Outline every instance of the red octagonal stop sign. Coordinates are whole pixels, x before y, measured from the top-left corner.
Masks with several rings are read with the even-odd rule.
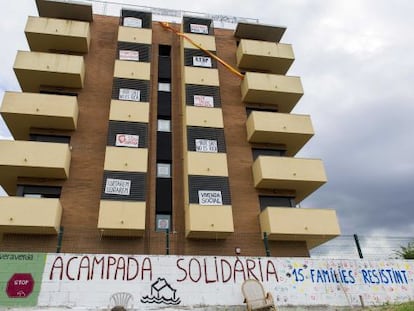
[[[15,273],[9,280],[7,284],[6,291],[8,297],[13,298],[24,298],[28,296],[32,293],[34,286],[34,280],[31,274],[29,273]]]

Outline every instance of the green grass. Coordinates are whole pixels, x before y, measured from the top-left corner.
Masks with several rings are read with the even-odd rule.
[[[386,305],[380,307],[370,308],[367,310],[384,311],[414,311],[414,301],[411,302],[403,303],[402,304]]]

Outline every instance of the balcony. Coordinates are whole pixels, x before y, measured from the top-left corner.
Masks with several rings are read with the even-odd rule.
[[[309,250],[330,240],[340,235],[340,230],[335,210],[325,209],[311,209],[280,207],[268,207],[261,212],[259,219],[262,233],[266,232],[269,240],[290,241],[306,241]]]
[[[324,184],[327,180],[323,164],[321,160],[317,159],[308,159],[268,156],[260,156],[253,162],[253,176],[255,188],[262,189],[294,190],[296,194],[295,199],[297,203],[301,201]]]
[[[218,153],[188,152],[187,156],[188,166],[188,174],[191,175],[217,176],[228,176],[227,159],[227,155],[224,153]]]
[[[212,86],[219,86],[219,81],[218,70],[216,69],[205,68],[201,68],[185,66],[184,69],[185,80],[185,84],[192,84]]]
[[[29,16],[26,24],[25,33],[31,51],[43,52],[64,51],[79,53],[88,53],[90,40],[90,27],[88,22],[84,22],[71,20],[55,19]]]
[[[294,60],[293,50],[291,45],[278,43],[243,39],[240,42],[236,52],[237,62],[237,66],[242,69],[248,71],[261,71],[276,74],[280,74],[284,75],[288,71]]]
[[[237,25],[234,36],[240,39],[248,39],[265,41],[274,42],[279,42],[281,39],[286,29],[285,27],[281,27],[269,25],[248,23],[244,22],[239,22]]]
[[[128,61],[116,60],[115,62],[114,77],[122,78],[131,79],[150,80],[150,63],[138,62],[132,62]]]
[[[119,26],[118,31],[118,41],[121,42],[141,43],[142,44],[152,44],[152,29],[138,28]]]
[[[56,18],[74,20],[86,21],[91,22],[93,19],[92,8],[92,4],[87,4],[76,2],[50,1],[52,0],[36,0],[39,16],[52,18]]]
[[[139,102],[138,104],[135,102],[119,100],[111,100],[110,113],[109,119],[112,120],[132,122],[136,122],[149,123],[149,103],[143,102]]]
[[[36,52],[18,51],[14,65],[14,70],[22,91],[27,92],[39,92],[41,86],[63,87],[64,88],[78,89],[83,87],[85,71],[84,61],[82,56]]]
[[[256,111],[252,111],[249,116],[246,123],[247,131],[247,138],[250,143],[264,143],[284,145],[286,149],[286,156],[294,156],[307,142],[314,134],[310,116],[306,115],[288,114]]]
[[[75,130],[77,126],[78,114],[78,106],[77,97],[73,96],[55,95],[32,93],[10,92],[5,92],[0,112],[14,138],[18,140],[24,140],[28,139],[30,128],[40,128],[64,130]]]
[[[147,172],[147,167],[148,149],[140,148],[114,147],[108,146],[106,148],[104,170],[115,171],[141,172]]]
[[[212,51],[216,51],[215,37],[213,36],[206,35],[192,34],[188,33],[185,35],[197,44],[206,50]],[[185,49],[197,49],[197,47],[196,47],[187,40],[183,39],[184,50]]]
[[[186,211],[186,238],[207,239],[225,239],[234,232],[232,209],[231,205],[213,206],[203,206],[195,204],[190,204]]]
[[[42,142],[22,141],[16,141],[0,140],[0,185],[11,195],[15,193],[16,183],[16,177],[22,177],[45,178],[56,179],[67,179],[69,175],[71,153],[67,144]]]
[[[62,213],[62,207],[59,199],[49,198],[36,198],[14,197],[0,197],[0,233],[40,234],[57,234],[59,231]]]
[[[145,229],[146,202],[137,202],[115,201],[101,200],[98,221],[98,228],[103,236],[133,236],[138,237],[143,236]]]
[[[299,100],[303,95],[303,88],[299,77],[294,77],[281,75],[247,72],[241,84],[242,101],[248,103],[268,104],[276,106],[279,112],[286,113],[290,113]]]
[[[210,108],[200,107],[186,106],[186,125],[189,126],[210,127],[217,128],[223,128],[223,119],[222,112],[221,108]]]

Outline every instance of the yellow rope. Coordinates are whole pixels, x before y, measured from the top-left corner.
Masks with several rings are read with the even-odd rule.
[[[192,44],[193,45],[207,54],[219,62],[229,70],[243,80],[245,76],[236,69],[214,54],[200,46],[200,45],[194,42],[193,40],[183,33],[180,32],[171,27],[168,23],[164,22],[159,22],[160,25],[165,29],[169,30],[182,37]]]

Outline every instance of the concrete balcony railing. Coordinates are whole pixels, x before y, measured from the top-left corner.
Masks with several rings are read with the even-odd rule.
[[[260,143],[284,145],[286,149],[286,156],[294,156],[307,142],[314,134],[310,116],[306,115],[288,114],[256,111],[252,111],[249,116],[246,123],[248,141],[252,143]]]
[[[16,186],[16,181],[17,177],[47,178],[53,179],[67,179],[69,176],[69,172],[71,156],[69,145],[58,143],[23,141],[18,141],[0,140],[0,184],[10,195],[14,194]]]
[[[114,77],[122,78],[131,79],[150,80],[150,63],[140,62],[133,62],[120,60],[116,60],[115,63],[114,73]]]
[[[152,30],[150,29],[142,28],[138,28],[119,26],[118,31],[118,41],[121,42],[141,43],[142,44],[152,44]]]
[[[142,172],[147,172],[148,149],[144,148],[131,148],[119,147],[107,146],[106,149],[104,168],[105,170],[114,171]]]
[[[135,202],[117,201],[101,200],[98,221],[98,230],[100,230],[101,234],[105,236],[143,236],[145,229],[146,202]]]
[[[303,95],[303,90],[300,78],[298,77],[270,74],[250,72],[246,72],[245,76],[241,84],[242,101],[247,103],[266,104],[275,106],[278,110],[278,112],[287,113],[291,112],[294,107]]]
[[[7,233],[40,234],[57,234],[59,231],[62,213],[62,207],[59,199],[51,198],[36,198],[14,197],[0,197],[0,233]]]
[[[289,190],[295,191],[295,201],[300,202],[301,201],[324,184],[327,180],[323,164],[321,160],[317,159],[307,159],[283,157],[271,156],[260,156],[253,162],[253,176],[255,188],[262,189]]]
[[[187,170],[189,175],[212,176],[228,176],[227,157],[225,153],[191,152],[187,152],[187,158],[188,168]]]
[[[185,106],[185,121],[187,126],[209,127],[216,128],[223,128],[223,117],[221,108],[209,108],[201,107]]]
[[[219,86],[219,78],[218,71],[217,69],[209,68],[202,68],[186,66],[184,68],[184,80],[185,84],[192,84],[212,86]]]
[[[292,47],[290,44],[285,44],[253,40],[249,40],[241,39],[236,53],[237,61],[237,66],[242,69],[248,71],[261,71],[276,74],[280,74],[284,75],[288,71],[294,60],[294,55]]]
[[[209,206],[193,204],[190,203],[186,211],[186,238],[207,239],[224,239],[234,232],[232,209],[231,205]]]
[[[78,89],[83,88],[84,83],[85,67],[83,56],[37,52],[18,51],[13,68],[22,91],[27,92],[38,92],[42,86],[49,87],[59,87],[73,89]]]
[[[75,130],[77,126],[78,114],[78,106],[77,97],[73,96],[55,95],[33,93],[11,92],[5,92],[0,112],[14,138],[20,140],[28,140],[30,128],[39,128],[65,130]]]
[[[259,219],[262,233],[266,232],[267,236],[269,240],[289,241],[306,241],[308,248],[310,249],[326,242],[340,235],[341,234],[335,210],[327,209],[312,209],[281,207],[266,207],[260,214]]]
[[[31,51],[44,52],[52,52],[59,51],[63,52],[88,53],[90,41],[90,27],[88,22],[70,20],[36,17],[29,16],[26,24],[25,33]]]

